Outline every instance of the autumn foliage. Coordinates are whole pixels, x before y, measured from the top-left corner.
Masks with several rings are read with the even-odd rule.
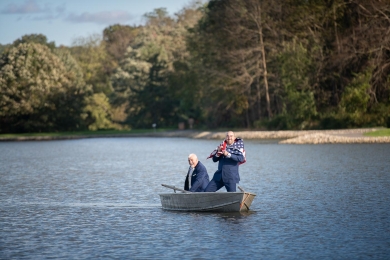
[[[0,46],[0,132],[23,132],[148,128],[155,124],[159,127],[177,127],[178,123],[194,119],[194,127],[226,127],[268,129],[316,129],[376,126],[390,126],[390,2],[382,0],[308,0],[212,0],[204,5],[197,3],[189,5],[173,16],[169,16],[164,8],[145,14],[145,25],[135,26],[113,24],[104,29],[101,35],[88,36],[76,40],[72,46],[57,46],[43,35],[26,35],[11,44]]]

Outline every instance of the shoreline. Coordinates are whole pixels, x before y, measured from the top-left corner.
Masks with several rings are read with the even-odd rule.
[[[320,130],[292,130],[270,131],[235,131],[235,135],[245,140],[260,140],[279,139],[279,144],[329,144],[368,143],[390,143],[390,136],[380,137],[373,137],[363,136],[364,133],[371,132],[382,128],[363,128],[361,129]],[[9,137],[0,137],[0,141],[36,141],[59,140],[69,140],[91,138],[133,137],[155,137],[159,138],[164,137],[178,137],[198,139],[224,139],[226,132],[224,131],[207,131],[185,130],[177,130],[175,131],[171,131],[151,133],[133,134],[105,134],[54,136],[31,136]]]

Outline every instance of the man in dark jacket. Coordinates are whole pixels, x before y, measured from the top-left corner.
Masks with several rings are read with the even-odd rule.
[[[245,156],[244,144],[242,139],[236,138],[233,131],[227,132],[225,140],[222,143],[210,156],[214,162],[218,162],[218,170],[214,174],[213,178],[208,185],[204,191],[207,192],[214,192],[218,190],[224,186],[228,192],[236,192],[236,184],[240,182],[239,171],[239,165],[246,161]]]
[[[209,182],[209,176],[206,169],[204,165],[200,162],[195,154],[190,154],[188,157],[188,161],[190,166],[189,169],[185,182],[184,189],[185,190],[193,192],[203,192]]]

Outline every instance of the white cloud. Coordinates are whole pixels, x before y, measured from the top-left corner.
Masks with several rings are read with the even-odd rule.
[[[91,23],[102,24],[125,23],[136,18],[129,13],[124,11],[105,11],[92,13],[86,12],[79,14],[66,12],[66,4],[64,3],[55,7],[51,6],[51,4],[39,5],[36,0],[25,0],[25,2],[18,4],[9,4],[2,9],[0,13],[5,14],[16,14],[23,15],[17,19],[19,20],[26,19],[36,21],[51,21],[62,17],[65,21],[75,23]]]
[[[11,4],[7,5],[4,9],[3,8],[0,12],[4,14],[24,14],[39,13],[47,11],[47,9],[45,8],[40,7],[36,2],[35,0],[26,0],[25,2],[19,5],[15,4]]]
[[[51,9],[48,9],[49,11],[42,15],[36,16],[31,18],[32,20],[39,21],[44,21],[46,20],[51,21],[57,19],[61,17],[64,17],[66,9],[65,3],[61,5],[56,7],[54,12],[53,10],[52,12]]]

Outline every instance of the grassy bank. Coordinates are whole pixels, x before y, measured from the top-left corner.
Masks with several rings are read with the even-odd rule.
[[[376,131],[370,132],[363,134],[366,136],[377,137],[386,136],[390,136],[390,128],[384,128],[386,129],[381,129]]]
[[[149,129],[138,129],[136,130],[127,130],[123,131],[117,130],[110,130],[88,131],[66,132],[61,132],[39,133],[29,133],[7,134],[0,134],[0,138],[8,138],[33,137],[60,137],[71,136],[69,137],[76,136],[101,136],[108,135],[106,136],[119,135],[144,134],[158,132],[163,132],[168,131],[173,129],[155,129],[157,130]]]

